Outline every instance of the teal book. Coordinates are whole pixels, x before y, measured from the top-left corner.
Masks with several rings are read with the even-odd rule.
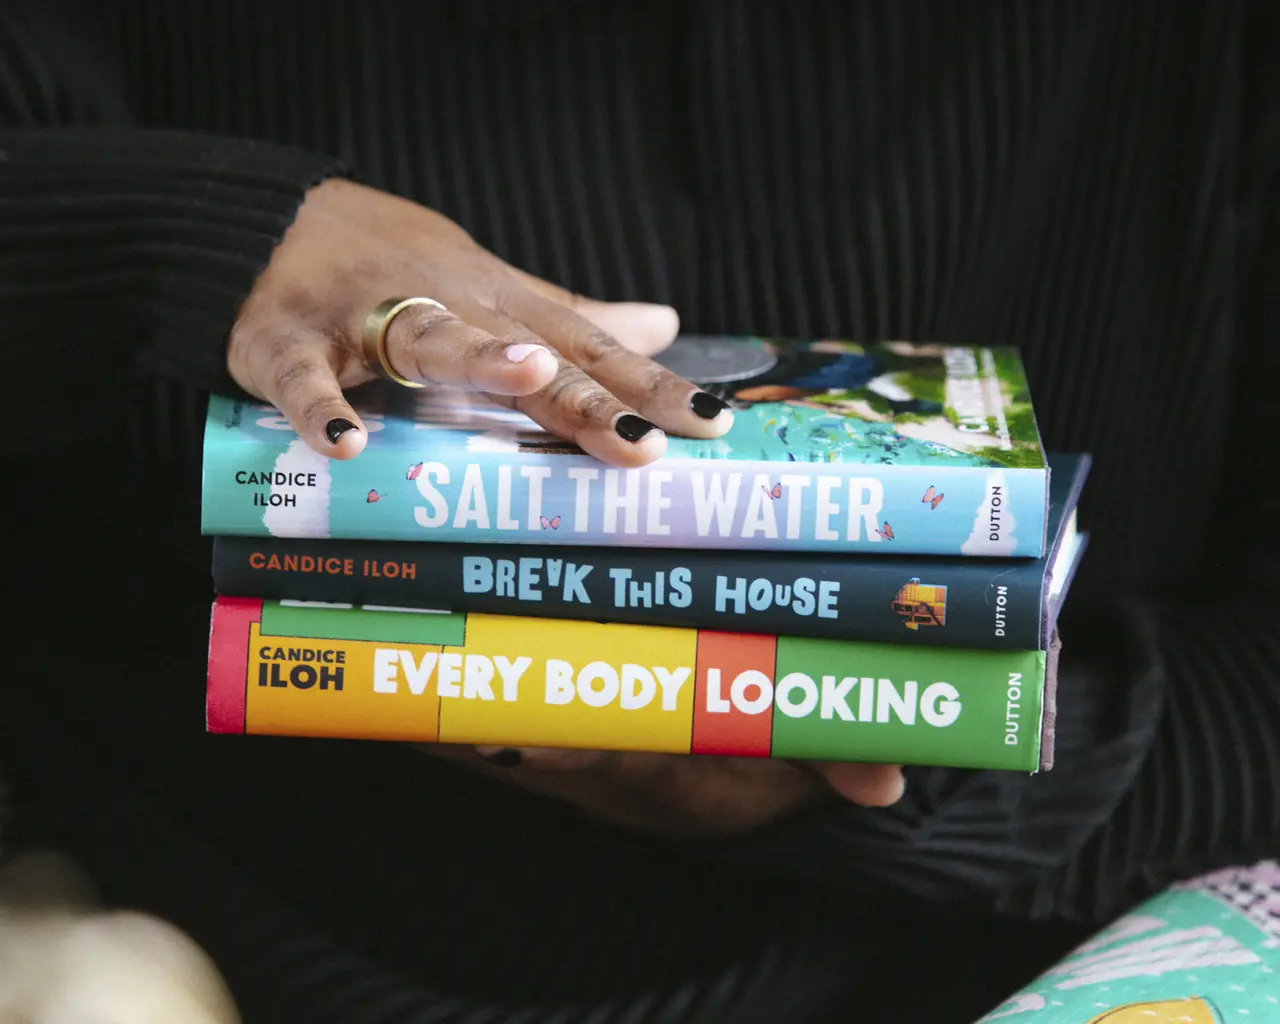
[[[1017,350],[908,343],[685,338],[673,347],[676,360],[694,364],[689,376],[730,404],[736,417],[727,435],[711,441],[671,437],[666,456],[641,470],[611,468],[484,396],[443,388],[370,387],[355,404],[369,430],[368,447],[358,459],[337,463],[312,452],[273,408],[216,396],[210,401],[205,437],[202,528],[207,535],[559,545],[1039,558],[1044,554],[1049,471]],[[727,380],[697,371],[697,352],[731,352],[751,368]]]
[[[1280,1019],[1280,863],[1271,859],[1247,866],[1231,867],[1184,881],[1136,906],[983,1017],[976,1024],[1182,1024],[1273,1024]]]

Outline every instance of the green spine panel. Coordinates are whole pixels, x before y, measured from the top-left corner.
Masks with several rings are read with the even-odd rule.
[[[808,638],[778,638],[776,672],[779,699],[773,711],[772,756],[793,759],[847,759],[853,749],[864,762],[944,763],[957,766],[1037,771],[1046,662],[1044,652],[964,650],[891,644],[858,644],[852,658],[849,644],[840,641]],[[804,712],[805,697],[819,692],[819,701],[801,717],[792,717],[782,705]],[[841,700],[821,701],[824,678],[831,698],[847,679],[857,680],[844,690]],[[801,673],[816,685],[809,687],[801,680],[788,691],[785,681],[791,673]],[[842,718],[837,704],[844,704],[853,720]]]
[[[465,642],[466,614],[374,609],[360,607],[322,606],[264,601],[260,628],[263,635],[286,637],[385,642],[390,643],[459,646]],[[326,614],[314,614],[321,606]]]

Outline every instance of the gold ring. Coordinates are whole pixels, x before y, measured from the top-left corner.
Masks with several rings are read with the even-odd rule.
[[[442,303],[426,297],[384,299],[366,318],[362,338],[364,360],[369,369],[405,387],[420,388],[424,385],[404,377],[395,370],[388,357],[386,349],[387,330],[393,319],[403,311],[414,306],[431,306],[447,313],[447,309]]]

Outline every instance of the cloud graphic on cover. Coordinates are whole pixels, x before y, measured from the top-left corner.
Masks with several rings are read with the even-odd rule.
[[[329,460],[315,452],[302,439],[296,439],[275,461],[273,470],[289,474],[314,474],[315,486],[280,485],[272,484],[271,495],[293,496],[296,505],[272,505],[264,513],[263,523],[270,535],[281,537],[326,537],[330,536],[329,511],[331,484]]]
[[[987,473],[983,498],[976,512],[971,533],[961,547],[962,554],[980,556],[1011,556],[1018,545],[1015,533],[1016,521],[1011,511],[1008,486],[1003,471],[998,469]]]

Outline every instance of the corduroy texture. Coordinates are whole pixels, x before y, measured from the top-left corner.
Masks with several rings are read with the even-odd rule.
[[[837,809],[697,854],[862,900],[1096,922],[1180,874],[1280,851],[1280,603],[1280,552],[1267,494],[1276,478],[1279,110],[1273,5],[1134,3],[736,3],[729,0],[424,4],[368,0],[7,4],[0,16],[0,344],[9,372],[10,443],[51,450],[13,471],[40,496],[19,514],[47,542],[85,527],[58,443],[73,437],[94,451],[95,522],[119,540],[202,574],[203,546],[195,544],[201,389],[227,389],[222,343],[240,302],[313,181],[343,171],[446,212],[511,263],[596,296],[673,302],[691,331],[1009,343],[1023,348],[1047,445],[1097,456],[1082,515],[1095,537],[1064,621],[1057,769],[1043,777],[917,770],[902,805],[885,812]],[[409,891],[393,879],[352,885],[332,864],[358,862],[362,842],[393,842],[403,823],[371,821],[376,837],[329,834],[323,804],[302,804],[288,825],[347,846],[343,855],[278,874],[253,843],[294,810],[285,790],[256,787],[253,764],[208,751],[199,734],[199,628],[171,641],[190,682],[140,672],[132,706],[64,660],[44,699],[59,726],[105,745],[103,762],[264,885],[352,944],[414,973],[417,924],[394,919]],[[364,748],[341,762],[394,805],[409,806],[440,774],[392,751]],[[666,913],[598,877],[601,895],[546,906],[570,932],[591,935],[602,906],[642,934]],[[573,1000],[572,976],[505,967],[512,992]],[[617,978],[617,949],[593,937],[578,954],[593,985]],[[145,593],[168,576],[104,564],[93,571]],[[514,814],[511,803],[480,794],[469,813]],[[278,744],[280,768],[322,757]],[[467,826],[463,814],[434,837],[447,848]],[[114,680],[133,655],[121,646],[112,667],[89,663]],[[204,780],[198,815],[179,779]],[[90,603],[110,640],[116,610]],[[166,511],[134,514],[142,495]],[[456,884],[484,890],[475,869]],[[540,810],[543,829],[570,827]]]

